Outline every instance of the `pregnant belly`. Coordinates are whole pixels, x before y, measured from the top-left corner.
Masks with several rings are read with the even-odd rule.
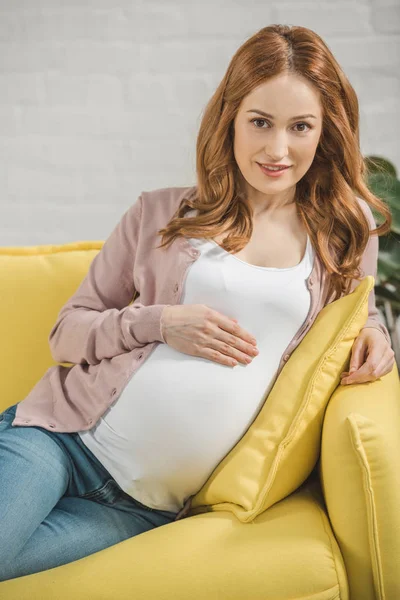
[[[264,402],[267,382],[263,381],[260,371],[262,363],[256,364],[256,359],[249,365],[239,365],[233,368],[204,359],[183,354],[175,351],[164,344],[160,344],[130,379],[114,405],[103,415],[103,419],[114,434],[124,441],[127,449],[137,452],[151,444],[158,459],[167,446],[175,446],[178,453],[185,452],[192,457],[204,451],[205,446],[213,446],[213,452],[227,452],[244,434],[257,415]]]

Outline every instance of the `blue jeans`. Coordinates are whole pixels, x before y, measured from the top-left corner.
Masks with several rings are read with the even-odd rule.
[[[82,441],[77,432],[69,433],[53,432],[37,426],[12,426],[17,404],[0,413],[0,582],[53,568],[82,558],[146,531],[173,521],[178,513],[147,507],[134,499],[123,491],[111,475]]]

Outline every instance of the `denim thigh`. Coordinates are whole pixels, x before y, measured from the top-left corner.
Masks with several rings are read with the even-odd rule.
[[[12,426],[17,405],[12,405],[0,414],[0,519],[1,527],[0,560],[0,582],[6,580],[42,571],[74,561],[156,527],[171,523],[178,513],[147,507],[124,492],[111,475],[81,440],[77,432],[72,433],[54,432],[35,426]]]
[[[90,499],[95,501],[114,504],[118,499],[128,505],[131,504],[133,509],[139,507],[147,511],[164,515],[172,519],[176,516],[177,512],[154,509],[143,504],[125,492],[105,467],[84,443],[77,432],[64,432],[50,431],[44,428],[36,426],[11,426],[11,422],[15,419],[17,403],[0,412],[0,425],[3,418],[12,428],[18,427],[22,429],[33,429],[38,430],[53,440],[62,449],[69,467],[69,481],[64,496],[70,496]]]

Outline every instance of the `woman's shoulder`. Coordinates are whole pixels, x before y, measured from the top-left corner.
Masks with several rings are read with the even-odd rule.
[[[165,226],[165,222],[169,222],[175,213],[184,198],[191,198],[192,194],[197,188],[194,186],[175,186],[171,187],[157,188],[150,190],[141,191],[141,218],[143,226],[151,229]]]
[[[185,196],[188,196],[195,192],[197,186],[169,186],[171,187],[155,188],[156,189],[142,191],[141,194],[144,200],[149,199],[147,200],[153,199],[158,200],[175,199],[179,200]]]
[[[369,205],[366,201],[366,200],[358,196],[355,196],[359,203],[369,223],[370,227],[370,229],[375,229],[376,227],[376,222],[371,209]]]

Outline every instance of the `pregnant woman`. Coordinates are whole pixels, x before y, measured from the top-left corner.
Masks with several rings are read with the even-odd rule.
[[[260,30],[239,48],[206,108],[197,140],[197,185],[166,188],[141,193],[137,201],[127,209],[93,261],[78,290],[62,308],[48,338],[52,355],[57,364],[49,369],[26,397],[0,414],[0,582],[72,562],[141,533],[187,516],[192,498],[255,419],[282,369],[325,305],[351,292],[365,275],[377,276],[378,236],[390,231],[391,214],[386,204],[368,189],[364,176],[366,168],[359,146],[359,117],[356,93],[322,39],[307,28],[273,25]],[[376,379],[393,369],[394,355],[388,330],[380,321],[373,289],[369,298],[369,317],[353,346],[354,373],[342,381],[361,383]],[[377,228],[369,204],[386,220]]]

